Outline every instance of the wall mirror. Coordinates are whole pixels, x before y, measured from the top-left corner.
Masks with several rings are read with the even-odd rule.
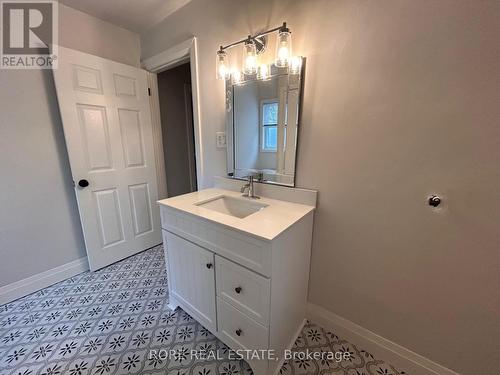
[[[289,69],[279,68],[274,65],[270,67],[270,75],[264,79],[245,76],[245,80],[240,81],[226,80],[226,123],[228,176],[240,179],[252,174],[261,182],[272,183],[290,186],[295,186],[295,170],[303,72],[304,63],[302,68],[294,74],[289,73]]]

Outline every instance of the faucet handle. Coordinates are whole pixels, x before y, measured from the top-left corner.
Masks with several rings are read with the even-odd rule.
[[[250,185],[251,184],[247,183],[243,185],[240,190],[242,192],[240,193],[245,193],[246,190],[249,189]]]

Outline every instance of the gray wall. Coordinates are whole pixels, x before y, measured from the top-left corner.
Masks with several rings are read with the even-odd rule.
[[[37,70],[1,70],[0,75],[0,161],[1,190],[0,199],[0,287],[86,256],[67,154],[53,80],[52,72]],[[138,35],[64,6],[59,5],[60,25],[59,33],[61,45],[129,64],[139,66],[140,44]]]
[[[499,286],[500,282],[500,241],[498,231],[500,220],[500,94],[500,51],[498,47],[500,1],[441,0],[437,1],[391,0],[371,1],[356,0],[264,1],[223,0],[214,2],[195,0],[142,36],[143,58],[151,56],[194,35],[198,37],[202,132],[206,180],[225,171],[225,154],[215,148],[215,132],[224,130],[224,83],[215,79],[215,53],[218,46],[287,21],[292,29],[294,52],[307,57],[304,100],[298,152],[297,186],[319,189],[319,205],[315,219],[309,300],[326,308],[439,363],[465,374],[495,374],[500,366]],[[434,212],[424,202],[430,192],[444,196],[444,205]]]
[[[139,35],[130,31],[61,4],[59,4],[59,40],[61,45],[67,47],[133,66],[140,66],[140,57],[141,51]]]

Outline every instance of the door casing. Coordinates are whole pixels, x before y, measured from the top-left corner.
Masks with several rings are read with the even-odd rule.
[[[198,189],[208,187],[209,181],[204,180],[204,163],[202,141],[200,100],[197,43],[195,36],[143,61],[141,66],[152,74],[150,80],[154,81],[153,85],[155,89],[151,91],[150,100],[155,103],[151,105],[156,108],[157,112],[153,117],[158,116],[159,120],[159,97],[157,87],[157,74],[181,64],[189,61],[191,74],[192,107],[193,113],[193,123],[195,146],[196,172],[196,177]],[[154,147],[156,158],[163,157],[164,152],[161,137],[161,121],[153,121]],[[159,169],[164,168],[157,173],[166,181],[165,165],[158,164]],[[164,187],[159,187],[160,191]]]

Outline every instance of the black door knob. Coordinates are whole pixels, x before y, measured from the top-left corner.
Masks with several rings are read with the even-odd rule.
[[[210,269],[213,267],[213,264],[211,263],[207,263],[206,266],[209,270]]]
[[[241,287],[236,287],[235,290],[236,293],[239,294],[241,293],[242,289]]]
[[[241,329],[237,329],[235,332],[237,336],[241,336],[242,332],[242,330]]]
[[[78,185],[83,188],[87,187],[88,185],[89,187],[89,181],[85,179],[82,179],[78,181]]]

